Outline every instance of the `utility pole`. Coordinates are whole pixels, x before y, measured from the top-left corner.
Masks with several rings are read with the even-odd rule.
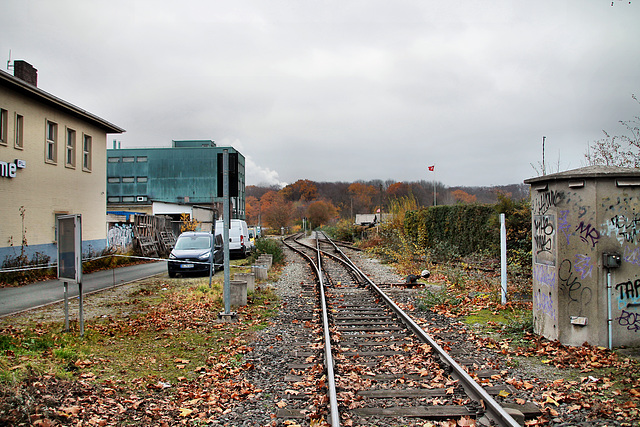
[[[543,136],[542,147],[542,174],[543,176],[546,175],[545,162],[545,144],[546,136]]]

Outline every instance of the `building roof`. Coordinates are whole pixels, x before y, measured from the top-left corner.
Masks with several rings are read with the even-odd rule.
[[[8,87],[24,95],[80,118],[102,129],[107,133],[123,133],[125,130],[99,117],[68,102],[54,96],[25,81],[14,76],[4,71],[0,70],[0,85]]]
[[[599,178],[605,177],[608,178],[640,178],[640,168],[619,167],[611,166],[588,166],[580,168],[552,174],[544,175],[524,180],[524,184],[532,184],[549,181],[566,180],[572,179]]]

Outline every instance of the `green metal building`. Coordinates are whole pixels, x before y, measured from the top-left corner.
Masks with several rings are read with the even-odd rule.
[[[226,149],[230,154],[237,153],[238,163],[237,172],[238,196],[230,199],[231,218],[245,219],[245,158],[232,147],[217,147],[212,140],[182,140],[172,142],[172,146],[165,148],[145,148],[123,149],[114,147],[107,150],[107,211],[112,214],[117,213],[136,212],[154,215],[160,214],[176,216],[184,212],[189,213],[193,206],[207,207],[216,211],[218,216],[222,214],[222,198],[218,196],[218,181],[223,176],[218,174],[218,155]]]

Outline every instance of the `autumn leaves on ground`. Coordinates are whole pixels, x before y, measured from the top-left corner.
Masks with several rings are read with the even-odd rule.
[[[11,322],[3,322],[0,346],[2,353],[0,357],[0,425],[33,425],[37,426],[76,425],[81,418],[89,425],[175,425],[190,420],[207,420],[233,406],[233,401],[244,399],[258,392],[243,381],[239,371],[252,368],[241,361],[256,330],[264,326],[277,307],[277,300],[271,290],[258,290],[249,298],[251,303],[239,312],[242,321],[238,323],[223,322],[217,318],[222,307],[220,283],[208,288],[208,278],[197,279],[155,279],[140,286],[128,296],[112,305],[127,305],[127,312],[139,314],[121,317],[105,315],[86,322],[84,339],[78,336],[76,323],[71,334],[61,334],[63,323],[59,322],[9,326]],[[105,313],[117,311],[117,307],[106,307]]]
[[[38,426],[81,425],[202,425],[259,392],[242,379],[242,372],[255,367],[243,361],[243,354],[249,351],[254,334],[266,325],[279,307],[276,295],[264,285],[250,297],[248,305],[240,311],[240,323],[227,323],[217,319],[222,307],[220,279],[209,289],[208,278],[172,279],[147,280],[118,298],[105,300],[102,314],[87,319],[84,338],[78,337],[78,323],[72,323],[73,333],[63,334],[61,320],[32,322],[28,315],[2,321],[0,340],[0,425],[31,425]],[[575,348],[565,347],[531,334],[531,302],[498,303],[495,273],[487,273],[486,263],[480,275],[470,261],[455,266],[431,265],[430,292],[422,291],[414,314],[419,316],[420,310],[432,310],[472,325],[478,344],[502,352],[508,364],[514,366],[526,361],[548,368],[549,376],[527,380],[505,378],[514,388],[539,390],[537,403],[544,414],[539,419],[528,421],[528,425],[549,425],[561,407],[570,411],[587,410],[591,417],[637,421],[640,401],[640,371],[638,362],[604,349],[587,346]],[[399,272],[409,271],[416,266],[397,264]],[[516,291],[525,295],[530,291],[525,282]],[[270,280],[277,280],[277,270]]]

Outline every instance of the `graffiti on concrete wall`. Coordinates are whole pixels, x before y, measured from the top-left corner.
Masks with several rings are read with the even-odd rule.
[[[580,238],[583,242],[591,244],[591,248],[594,248],[596,244],[600,238],[600,232],[590,224],[586,224],[582,220],[578,226],[577,225],[576,230],[579,234]]]
[[[564,259],[560,265],[558,271],[558,275],[559,289],[564,296],[567,302],[569,315],[576,316],[582,316],[584,308],[591,302],[592,296],[592,291],[589,286],[585,286],[580,282],[572,263],[569,259]]]
[[[638,243],[638,235],[640,231],[640,217],[637,213],[631,217],[621,214],[615,215],[610,219],[610,230],[614,232],[618,240],[621,244],[625,242],[628,243]]]
[[[635,280],[630,280],[616,284],[614,287],[618,301],[618,308],[627,308],[636,307],[640,306],[640,278]]]
[[[556,286],[556,271],[555,267],[543,264],[534,264],[533,269],[533,277],[539,286],[537,290],[533,295],[534,302],[534,307],[537,312],[542,313],[554,320],[558,319],[552,296],[555,292]]]
[[[570,241],[571,231],[571,226],[568,221],[568,216],[570,212],[569,210],[560,210],[558,217],[558,231],[562,232],[566,240],[566,244],[569,245]]]
[[[564,196],[564,192],[560,191],[555,191],[551,190],[540,193],[537,198],[534,199],[532,203],[532,210],[534,214],[542,215],[546,214],[549,209],[556,206],[563,200]]]
[[[533,302],[535,310],[544,314],[554,320],[557,320],[557,313],[553,303],[553,299],[551,293],[544,292],[539,288],[538,291],[533,293]]]
[[[592,277],[592,272],[595,265],[592,261],[591,256],[583,254],[575,254],[575,262],[574,267],[577,273],[580,274],[581,279],[584,279],[588,277]]]
[[[133,240],[133,224],[129,223],[117,223],[112,225],[108,232],[108,245],[110,248],[114,248],[120,251],[125,251],[131,248]]]
[[[620,316],[616,318],[619,325],[627,328],[628,330],[636,332],[640,331],[640,314],[633,312],[628,311],[623,309]]]
[[[555,265],[556,250],[555,215],[534,215],[533,222],[534,259],[536,263],[550,265]]]
[[[623,248],[623,261],[636,265],[640,265],[640,247],[633,247],[629,245],[625,245]]]

